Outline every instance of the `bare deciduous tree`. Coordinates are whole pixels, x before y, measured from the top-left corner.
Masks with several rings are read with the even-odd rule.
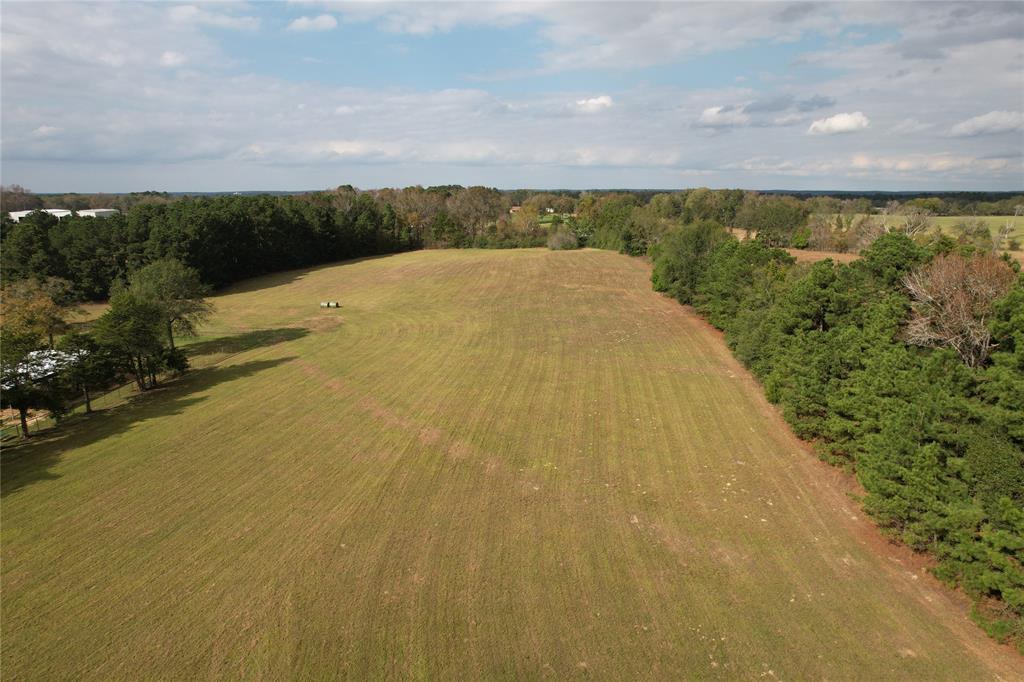
[[[1016,221],[1020,216],[1024,215],[1024,205],[1016,205],[1013,217],[1007,219],[1005,223],[992,236],[992,249],[993,253],[998,253],[1003,247],[1004,243],[1011,247],[1010,242],[1016,226]]]
[[[896,229],[911,237],[928,232],[932,228],[931,212],[926,209],[914,206],[906,206],[901,213],[901,219]]]
[[[886,222],[869,215],[854,217],[847,230],[847,240],[850,250],[858,253],[867,248],[882,235],[889,232]]]
[[[932,212],[925,208],[912,204],[902,204],[892,199],[881,211],[886,218],[882,221],[884,232],[901,232],[911,237],[926,233],[932,228],[933,224],[931,220]]]
[[[908,275],[903,281],[913,300],[913,313],[906,329],[907,340],[916,345],[948,347],[954,349],[968,366],[975,367],[983,365],[992,349],[991,334],[987,325],[993,302],[1009,292],[1016,278],[1014,271],[1007,263],[989,254],[965,258],[957,254],[937,257],[930,263]]]

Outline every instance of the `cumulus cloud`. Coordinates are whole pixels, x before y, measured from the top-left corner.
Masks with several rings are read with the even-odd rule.
[[[164,51],[160,58],[160,65],[167,67],[177,67],[182,65],[185,63],[186,59],[184,55],[178,52],[172,51]]]
[[[950,130],[950,134],[955,137],[971,137],[980,135],[997,134],[1009,132],[1019,132],[1024,130],[1024,113],[1017,111],[996,110],[966,120],[956,124]]]
[[[746,126],[750,123],[751,117],[740,108],[728,105],[705,108],[698,119],[697,125],[700,127],[721,129]]]
[[[756,100],[744,106],[743,110],[748,113],[771,113],[785,111],[794,106],[795,98],[792,94],[785,94]]]
[[[860,111],[850,113],[841,113],[826,118],[815,120],[808,129],[807,133],[811,135],[829,135],[847,133],[868,128],[871,121]]]
[[[980,158],[971,155],[942,152],[928,154],[918,153],[887,155],[865,153],[823,158],[788,159],[783,157],[753,157],[737,162],[726,164],[722,167],[756,173],[773,173],[781,175],[802,177],[826,174],[837,174],[851,178],[866,177],[870,178],[887,177],[895,178],[956,176],[973,172],[991,172],[996,173],[1020,171],[1021,161],[1007,158]]]
[[[814,95],[805,99],[800,99],[789,93],[756,100],[745,105],[743,110],[748,113],[773,113],[794,110],[802,112],[808,112],[832,106],[836,103],[835,98],[818,95]]]
[[[613,98],[605,94],[591,98],[581,99],[576,101],[575,105],[578,110],[585,113],[595,113],[610,108],[614,103]]]
[[[796,162],[785,160],[780,157],[752,157],[738,162],[724,164],[723,168],[730,169],[734,169],[758,173],[767,172],[783,174],[802,174],[803,170]]]
[[[191,24],[239,30],[254,30],[260,27],[260,18],[248,16],[239,16],[228,12],[214,11],[192,5],[177,5],[170,7],[167,11],[167,15],[172,22],[179,24]]]
[[[750,127],[787,127],[803,122],[805,118],[805,112],[828,106],[832,106],[835,102],[834,98],[821,95],[814,95],[802,98],[792,93],[772,94],[744,102],[704,108],[699,115],[695,124],[696,127],[716,130],[720,132],[731,129]],[[748,90],[737,90],[736,95],[749,94]]]
[[[56,126],[42,125],[32,130],[31,135],[36,138],[44,138],[52,136],[60,132],[62,129]]]
[[[833,106],[837,103],[834,98],[820,95],[815,95],[806,99],[797,101],[796,104],[797,109],[802,112],[808,112]]]
[[[888,69],[894,61],[911,60],[937,63],[961,49],[1020,39],[1024,15],[1014,3],[986,2],[956,3],[803,2],[791,5],[760,2],[706,3],[678,2],[646,3],[602,3],[598,12],[590,3],[505,2],[387,3],[352,2],[340,6],[346,22],[372,21],[387,31],[419,35],[450,31],[460,26],[506,26],[530,22],[538,24],[550,46],[539,53],[542,72],[606,68],[640,68],[770,41],[791,43],[813,34],[837,37],[849,26],[897,29],[875,61],[874,69]],[[839,55],[829,66],[846,65]]]
[[[296,32],[317,31],[326,31],[336,29],[338,22],[334,16],[327,14],[323,14],[313,17],[303,16],[293,21],[288,25],[287,30]]]
[[[444,36],[428,37],[459,26],[501,26],[528,20],[532,60],[536,68],[550,72],[589,67],[587,91],[551,89],[552,80],[535,84],[526,70],[515,87],[469,88],[459,70],[439,71],[429,83],[383,78],[366,88],[342,87],[307,67],[306,73],[269,72],[237,42],[225,43],[224,29],[241,30],[258,24],[244,19],[247,5],[211,5],[11,3],[3,7],[3,164],[6,177],[37,190],[212,189],[255,187],[310,188],[343,181],[367,187],[400,184],[482,183],[498,186],[683,186],[694,181],[722,186],[886,189],[883,178],[897,178],[901,189],[1019,188],[1022,175],[1021,150],[1004,136],[977,134],[945,137],[946,152],[934,155],[934,138],[902,134],[925,129],[948,132],[982,113],[1019,111],[1019,59],[1024,39],[984,38],[986,23],[997,17],[991,7],[963,20],[977,34],[943,51],[942,60],[907,60],[890,46],[904,34],[940,36],[951,7],[936,3],[905,3],[885,8],[864,3],[812,5],[781,20],[778,5],[727,3],[722,11],[699,5],[606,3],[599,10],[574,4],[500,6],[476,12],[473,5],[370,5],[352,10],[374,16],[373,24],[351,28],[384,46],[393,38],[375,32],[382,28],[420,34],[415,50],[439,49]],[[886,25],[899,28],[871,44],[852,45],[837,39],[806,63],[830,67],[820,78],[803,79],[797,63],[791,80],[776,72],[748,73],[749,83],[739,84],[726,72],[715,87],[699,90],[646,81],[633,67],[668,61],[675,63],[753,39],[761,50],[766,30],[787,41],[806,32],[828,37],[840,17],[858,26]],[[856,94],[856,109],[872,112],[870,125],[854,136],[805,137],[812,120],[820,128]],[[312,22],[322,11],[342,22],[353,20],[347,4],[304,10]],[[279,7],[275,26],[283,28],[300,13]],[[172,67],[163,50],[187,57],[188,71]],[[387,23],[394,12],[405,12],[411,23]],[[263,38],[292,43],[283,30]],[[295,70],[304,67],[301,50],[290,59]],[[907,71],[897,82],[885,77],[894,70]],[[124,82],[139,84],[125,98]],[[974,130],[998,128],[987,119]],[[885,151],[885,155],[854,155],[865,150]],[[111,39],[95,41],[95,30]],[[315,56],[332,61],[327,50]]]
[[[540,54],[544,64],[541,70],[552,72],[580,69],[645,67],[725,49],[733,49],[764,40],[790,41],[798,39],[808,31],[826,29],[836,22],[840,11],[824,6],[809,6],[796,12],[780,11],[774,3],[602,3],[598,9],[586,3],[571,2],[563,3],[531,2],[372,3],[356,2],[343,5],[346,21],[374,21],[388,31],[422,35],[450,31],[459,26],[506,26],[535,21],[551,46]]]
[[[849,161],[853,169],[865,171],[884,171],[904,173],[925,171],[939,173],[967,169],[979,163],[976,158],[966,155],[958,155],[946,153],[936,154],[914,154],[887,156],[868,154],[855,154]]]
[[[349,22],[376,21],[380,27],[389,32],[423,36],[448,32],[462,25],[508,27],[525,21],[541,19],[545,13],[545,7],[540,3],[466,2],[429,3],[425,2],[394,3],[355,2],[345,4],[343,8],[345,20]]]
[[[772,119],[772,125],[777,126],[788,126],[797,124],[804,121],[804,116],[798,113],[792,113],[779,116]]]
[[[891,128],[890,132],[900,135],[919,133],[932,128],[932,124],[923,122],[915,118],[911,117],[902,120]]]

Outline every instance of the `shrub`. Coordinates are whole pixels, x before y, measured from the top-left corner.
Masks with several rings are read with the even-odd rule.
[[[575,233],[565,228],[560,227],[552,232],[548,238],[547,243],[548,248],[552,250],[571,250],[579,248],[579,241]]]
[[[806,249],[810,246],[811,229],[805,226],[797,229],[792,236],[791,245],[793,248],[800,249]]]

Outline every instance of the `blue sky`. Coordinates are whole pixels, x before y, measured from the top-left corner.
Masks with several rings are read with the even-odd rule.
[[[493,2],[459,3],[26,3],[0,4],[2,43],[0,179],[41,191],[318,189],[347,183],[362,187],[444,184],[563,188],[694,186],[809,189],[1024,189],[1024,3],[739,3]]]

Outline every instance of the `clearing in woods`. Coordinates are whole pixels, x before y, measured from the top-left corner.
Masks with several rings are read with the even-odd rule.
[[[651,291],[645,264],[610,252],[464,251],[412,252],[252,280],[214,299],[219,313],[193,347],[198,370],[164,388],[89,418],[77,417],[56,431],[4,452],[2,509],[3,671],[9,679],[380,678],[642,678],[1015,679],[1024,671],[1018,654],[991,641],[970,621],[962,599],[938,585],[907,554],[882,542],[847,494],[843,476],[819,462],[791,435],[716,334],[687,310]],[[341,300],[342,310],[319,310],[319,300]]]

